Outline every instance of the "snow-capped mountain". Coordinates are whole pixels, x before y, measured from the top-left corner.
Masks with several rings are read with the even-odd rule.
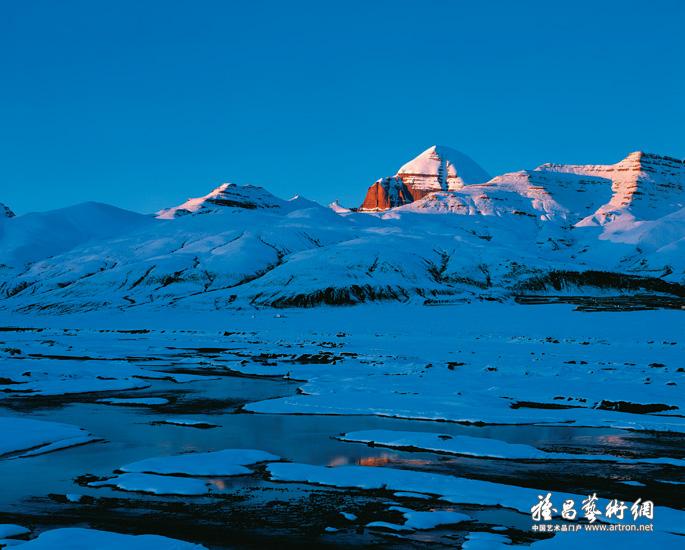
[[[0,307],[23,311],[77,311],[107,307],[170,307],[208,309],[247,306],[307,306],[379,300],[438,302],[483,299],[508,300],[514,296],[534,294],[645,294],[685,298],[685,164],[677,159],[636,152],[614,165],[547,165],[486,179],[484,171],[451,150],[434,146],[400,169],[397,176],[375,183],[383,200],[392,197],[390,209],[377,201],[372,213],[344,208],[337,201],[327,208],[299,196],[285,201],[259,187],[224,184],[208,194],[149,217],[92,202],[65,209],[2,219],[0,226]],[[383,182],[399,193],[388,195]]]
[[[483,182],[490,178],[486,172],[470,158],[464,154],[449,147],[434,145],[403,166],[398,170],[397,177],[401,178],[411,189],[419,194],[426,194],[433,191],[446,190],[456,190],[467,184]]]
[[[394,176],[381,178],[370,187],[359,210],[366,211],[380,211],[410,203],[436,191],[452,191],[460,189],[466,184],[481,183],[486,181],[490,178],[481,167],[466,155],[448,147],[434,145],[409,162],[403,165]]]
[[[448,148],[433,146],[400,169],[395,176],[380,179],[370,187],[360,211],[382,211],[416,202],[427,196],[429,200],[412,205],[412,209],[433,209],[470,214],[502,214],[503,210],[516,210],[519,200],[512,195],[518,195],[526,199],[532,209],[547,217],[561,217],[585,225],[602,224],[627,211],[641,219],[652,219],[674,211],[685,206],[685,163],[674,158],[639,152],[632,153],[618,163],[607,165],[582,165],[544,164],[534,169],[505,174],[491,179],[468,157]],[[579,213],[585,214],[577,219]]]

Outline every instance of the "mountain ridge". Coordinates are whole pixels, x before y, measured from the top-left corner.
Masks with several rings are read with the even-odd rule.
[[[402,177],[401,171],[413,163],[420,166],[422,158],[440,150],[439,146],[433,146],[402,167],[395,176],[382,178],[371,185],[359,210],[367,212],[380,212],[419,201],[431,192],[442,191],[458,191],[473,185],[495,187],[507,182],[513,184],[516,179],[544,180],[545,176],[540,177],[540,173],[566,174],[585,178],[584,183],[595,183],[610,182],[614,196],[598,209],[595,216],[602,222],[611,217],[614,211],[629,206],[641,209],[640,216],[645,214],[644,203],[667,197],[675,208],[685,206],[685,161],[672,157],[637,151],[631,153],[617,163],[606,165],[570,165],[554,163],[545,163],[531,170],[525,170],[505,174],[479,182],[463,182],[450,185],[429,185],[413,189],[410,178]],[[434,167],[432,174],[423,174],[421,182],[438,175]],[[564,179],[556,175],[557,180]]]
[[[299,196],[285,201],[261,187],[222,184],[208,194],[148,216],[94,203],[43,213],[0,219],[0,308],[14,311],[63,313],[108,308],[147,307],[213,309],[240,307],[282,307],[348,304],[379,300],[430,303],[452,303],[480,299],[507,301],[524,296],[650,296],[668,300],[685,299],[685,164],[677,159],[637,151],[614,165],[546,165],[492,177],[487,182],[468,183],[472,178],[443,158],[445,151],[431,148],[409,163],[409,174],[421,173],[424,195],[390,208],[370,212],[345,208],[336,202],[327,207]]]

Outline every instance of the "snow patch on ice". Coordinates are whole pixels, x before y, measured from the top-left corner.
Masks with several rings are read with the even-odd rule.
[[[111,487],[119,489],[123,491],[147,493],[158,495],[177,495],[192,496],[203,495],[209,493],[209,488],[208,481],[186,477],[179,477],[168,475],[159,475],[140,473],[125,473],[106,480],[98,481],[94,481],[87,484],[91,487]]]
[[[77,426],[33,419],[12,417],[0,417],[0,456],[21,452],[20,457],[29,457],[79,445],[97,440],[95,438]]]
[[[245,466],[263,462],[280,460],[280,457],[264,451],[251,449],[226,449],[218,451],[198,453],[193,453],[144,459],[121,467],[121,471],[130,472],[150,473],[164,475],[210,476],[230,476],[250,474],[252,472]]]
[[[405,522],[401,525],[393,524],[386,522],[374,522],[367,524],[367,527],[382,527],[400,531],[403,530],[426,530],[435,528],[439,526],[456,524],[471,520],[472,518],[466,514],[450,511],[441,510],[419,511],[397,506],[392,506],[388,510],[400,512],[405,517]]]

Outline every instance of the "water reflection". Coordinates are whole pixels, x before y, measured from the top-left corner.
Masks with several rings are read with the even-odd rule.
[[[384,452],[379,455],[373,455],[354,458],[348,456],[340,455],[334,457],[328,461],[327,466],[332,467],[338,467],[353,464],[361,466],[380,467],[391,465],[403,465],[420,466],[434,463],[433,461],[422,459],[411,459],[392,453]]]

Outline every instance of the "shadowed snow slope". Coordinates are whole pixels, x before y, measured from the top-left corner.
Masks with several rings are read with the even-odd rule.
[[[224,184],[207,195],[159,212],[154,218],[91,202],[51,212],[0,219],[0,307],[16,311],[70,312],[108,307],[173,306],[203,310],[247,305],[287,307],[389,300],[441,303],[480,298],[506,300],[519,295],[604,295],[647,294],[665,299],[685,297],[685,166],[677,159],[636,152],[617,164],[583,166],[546,164],[535,169],[503,174],[483,183],[486,174],[471,161],[448,148],[433,147],[403,167],[397,175],[376,184],[395,196],[397,207],[372,214],[352,211],[335,204],[330,209],[298,196],[286,201],[259,187]]]
[[[0,221],[0,264],[21,265],[62,253],[88,241],[114,237],[119,234],[150,224],[152,220],[147,216],[124,210],[103,203],[87,202],[73,206],[42,213],[31,213],[16,217],[12,216]]]

